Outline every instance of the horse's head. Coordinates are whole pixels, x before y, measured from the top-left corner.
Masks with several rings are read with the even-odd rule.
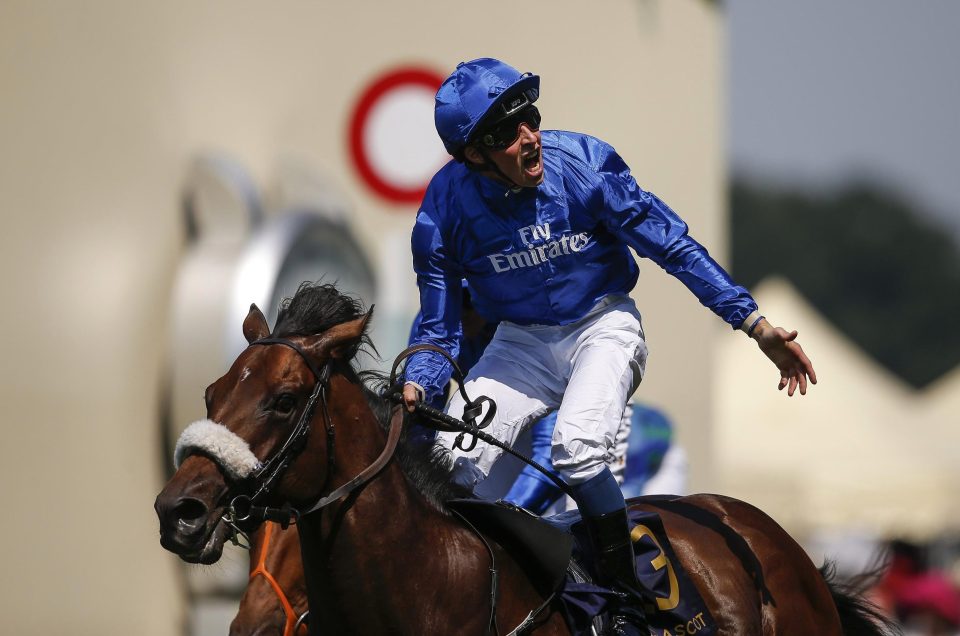
[[[278,321],[278,335],[271,338],[266,319],[257,307],[252,305],[242,330],[250,346],[241,353],[227,373],[205,389],[207,419],[189,425],[178,442],[175,459],[178,469],[156,499],[155,507],[160,523],[161,545],[189,562],[212,563],[218,560],[231,530],[222,520],[236,498],[252,497],[257,505],[275,505],[280,501],[298,503],[318,498],[325,484],[327,466],[310,458],[322,457],[327,445],[324,434],[310,434],[311,420],[325,412],[324,393],[332,365],[349,360],[360,343],[370,314],[360,315],[354,302],[345,322],[343,312],[333,315],[334,325],[328,316],[323,330],[312,332],[302,324],[281,334],[282,313]],[[332,286],[311,286],[307,290],[331,291]],[[311,473],[310,480],[297,479],[296,475]]]

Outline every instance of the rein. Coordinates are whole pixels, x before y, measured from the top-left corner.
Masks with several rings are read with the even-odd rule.
[[[457,389],[465,403],[462,422],[453,418],[439,418],[434,414],[440,412],[421,403],[416,406],[417,411],[429,418],[439,430],[452,430],[461,430],[453,446],[467,452],[472,451],[478,441],[476,435],[468,446],[463,446],[466,433],[463,427],[465,422],[470,429],[482,429],[487,427],[492,420],[496,413],[497,405],[492,399],[486,396],[481,396],[475,401],[469,399],[464,387],[464,376],[456,360],[447,352],[441,348],[430,344],[420,344],[411,346],[404,350],[396,357],[392,366],[389,378],[389,387],[396,387],[398,377],[397,373],[400,363],[416,353],[427,351],[439,354],[451,364],[453,371],[453,377],[457,382]],[[490,406],[487,415],[476,425],[476,418],[480,415],[484,402]],[[401,402],[395,393],[388,397],[395,402]]]
[[[276,579],[266,567],[266,560],[273,531],[276,527],[276,523],[267,523],[264,528],[264,533],[261,545],[261,553],[256,568],[250,573],[249,582],[258,576],[262,576],[269,584],[280,601],[285,617],[285,626],[282,636],[294,636],[301,626],[305,624],[309,614],[309,609],[298,616],[291,603]]]

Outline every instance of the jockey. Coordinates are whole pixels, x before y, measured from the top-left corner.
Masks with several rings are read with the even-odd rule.
[[[523,428],[552,411],[558,412],[552,439],[553,466],[572,487],[599,556],[598,568],[604,583],[635,595],[638,589],[624,497],[606,462],[626,403],[644,375],[647,351],[639,313],[629,294],[638,280],[638,266],[630,250],[650,259],[686,285],[700,301],[729,324],[751,336],[780,370],[779,387],[805,394],[808,380],[816,382],[814,370],[792,333],[768,324],[747,290],[734,284],[729,276],[687,232],[687,224],[659,198],[640,189],[623,160],[609,144],[584,134],[541,130],[537,106],[540,78],[494,59],[484,58],[458,65],[436,93],[435,124],[446,149],[455,158],[438,171],[429,184],[412,232],[412,250],[423,315],[416,341],[436,345],[457,356],[460,337],[461,279],[467,279],[476,311],[488,321],[500,323],[495,336],[465,380],[467,394],[491,396],[499,406],[488,432],[511,445]],[[433,352],[419,352],[408,361],[403,394],[408,409],[439,394],[451,374],[448,362]],[[439,440],[451,453],[454,479],[471,486],[485,477],[502,450],[480,440],[470,453],[452,447],[456,434],[441,434]],[[646,634],[645,620],[624,606],[614,620],[614,634]],[[449,415],[460,418],[465,404],[457,394],[446,407]]]

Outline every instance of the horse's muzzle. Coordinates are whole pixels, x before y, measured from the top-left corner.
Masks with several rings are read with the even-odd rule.
[[[176,554],[188,562],[213,563],[221,556],[225,532],[217,532],[219,526],[219,515],[215,516],[205,503],[193,497],[169,497],[162,493],[157,498],[154,505],[160,524],[160,540],[162,547]]]

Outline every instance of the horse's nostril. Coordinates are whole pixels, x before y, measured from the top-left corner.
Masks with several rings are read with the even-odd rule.
[[[183,521],[191,521],[196,520],[204,516],[207,512],[207,507],[200,500],[189,498],[184,498],[178,501],[174,509],[174,514],[177,519]]]

